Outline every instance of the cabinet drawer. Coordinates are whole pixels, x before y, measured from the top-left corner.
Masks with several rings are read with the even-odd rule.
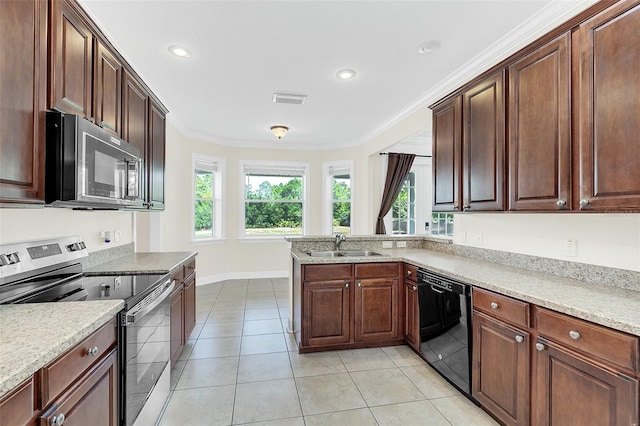
[[[40,370],[40,380],[42,395],[42,406],[44,406],[63,391],[72,383],[87,369],[93,365],[99,360],[116,344],[116,328],[113,320],[109,322],[57,359]],[[97,348],[97,354],[91,356],[88,350]]]
[[[195,259],[194,259],[183,265],[183,278],[188,278],[195,270],[195,263],[196,265]]]
[[[180,286],[182,282],[186,275],[184,273],[184,267],[177,267],[171,274],[170,278],[171,280],[175,280],[176,287]]]
[[[541,308],[536,309],[536,327],[540,335],[564,344],[569,347],[593,356],[601,358],[629,370],[638,371],[638,338],[609,328]]]
[[[352,273],[352,264],[327,264],[323,265],[304,265],[304,274],[303,281],[333,280],[338,279],[351,279]]]
[[[403,274],[405,278],[415,282],[417,279],[417,267],[409,264],[404,263]]]
[[[391,263],[373,263],[355,264],[355,278],[372,278],[393,277],[397,277],[399,273],[399,268],[398,263],[395,262]]]
[[[473,288],[473,307],[490,315],[513,323],[525,327],[529,327],[529,304],[525,302],[519,301],[506,296],[501,295],[485,290]]]
[[[32,377],[15,388],[16,389],[0,401],[0,425],[6,426],[14,424],[18,425],[27,424],[32,418],[34,414],[34,382]]]

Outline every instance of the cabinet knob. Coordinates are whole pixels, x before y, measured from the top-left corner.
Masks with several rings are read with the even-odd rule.
[[[579,203],[580,207],[583,208],[589,205],[589,200],[585,199],[581,199]]]
[[[407,273],[407,275],[412,275],[412,271],[410,270],[408,270]]]
[[[516,335],[515,337],[515,341],[518,343],[522,343],[524,341],[524,337],[520,335]]]
[[[470,205],[464,205],[463,207],[463,211],[464,210],[466,211],[470,209]]]
[[[568,332],[570,333],[569,334],[570,338],[574,340],[578,340],[581,336],[579,332],[577,331],[572,330]]]
[[[65,415],[62,413],[60,413],[52,418],[50,422],[50,425],[53,426],[62,426],[65,420]]]
[[[414,285],[412,288],[414,292],[415,291],[417,290],[417,286]]]
[[[349,284],[347,281],[345,284],[345,288],[349,288]]]
[[[499,308],[499,304],[496,302],[492,302],[491,301],[490,306],[493,309],[497,309]]]
[[[562,199],[558,199],[556,203],[557,207],[562,208],[566,207],[567,203],[566,200]]]
[[[537,344],[535,346],[536,350],[540,351],[540,352],[544,350],[545,348],[544,344],[540,343],[536,343]]]
[[[95,356],[98,354],[99,350],[97,346],[92,347],[94,348],[88,348],[86,349],[88,357],[89,356]]]
[[[357,282],[358,287],[361,287],[361,282],[359,282],[361,281]]]

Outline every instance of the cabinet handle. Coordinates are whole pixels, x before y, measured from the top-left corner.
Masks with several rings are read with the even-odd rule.
[[[570,333],[569,334],[570,338],[574,340],[578,340],[581,336],[579,332],[577,331],[572,330],[568,332]]]
[[[490,306],[493,309],[497,309],[499,308],[499,304],[496,302],[492,302],[491,301]]]
[[[522,343],[524,341],[524,337],[520,335],[516,335],[515,337],[515,341],[518,343]]]
[[[557,207],[562,208],[564,208],[565,207],[567,203],[566,200],[562,199],[558,199],[556,203]]]
[[[95,356],[98,354],[99,350],[97,346],[92,347],[94,348],[88,348],[86,349],[88,357],[89,356]]]
[[[62,413],[58,414],[60,415],[55,416],[51,419],[50,424],[52,426],[59,426],[63,425],[65,419],[65,415]]]
[[[589,200],[585,199],[581,199],[579,203],[580,207],[583,208],[589,205]]]
[[[545,348],[544,344],[540,343],[536,343],[535,347],[538,351],[542,352]]]
[[[408,276],[412,275],[412,271],[410,270],[408,270],[407,273],[407,275],[410,275]]]
[[[414,292],[415,291],[417,290],[417,286],[414,285],[412,288]]]
[[[463,208],[464,211],[470,210],[470,205],[464,205]]]

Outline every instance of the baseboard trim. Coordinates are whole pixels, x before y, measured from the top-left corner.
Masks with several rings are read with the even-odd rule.
[[[289,275],[289,271],[286,270],[282,271],[272,271],[250,272],[237,272],[218,274],[206,276],[197,276],[196,283],[197,286],[228,280],[237,279],[245,279],[268,278],[287,278]]]

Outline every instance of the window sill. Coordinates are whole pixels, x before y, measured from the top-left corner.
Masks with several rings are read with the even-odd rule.
[[[217,244],[221,244],[226,242],[228,240],[225,238],[208,238],[206,239],[196,239],[198,240],[192,239],[190,240],[190,244],[193,245],[198,245]]]
[[[249,236],[239,237],[238,240],[241,243],[264,243],[283,242],[287,242],[285,238],[291,235],[280,235],[278,236]]]

